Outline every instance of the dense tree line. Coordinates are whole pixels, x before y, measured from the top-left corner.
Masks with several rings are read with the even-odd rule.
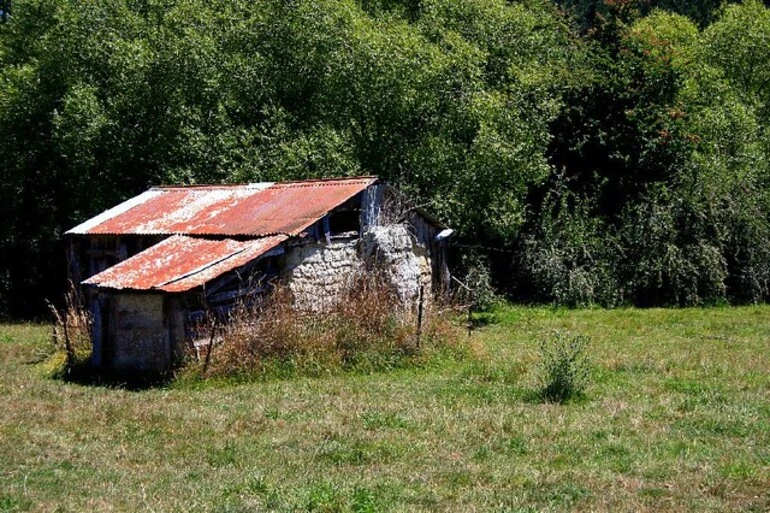
[[[12,18],[0,28],[0,311],[16,316],[37,314],[44,297],[53,297],[64,283],[62,231],[153,184],[273,180],[377,173],[418,198],[461,233],[463,242],[512,250],[488,255],[497,281],[513,298],[571,304],[695,304],[711,301],[763,301],[770,285],[770,145],[767,135],[770,100],[770,10],[756,0],[726,6],[670,1],[651,3],[620,0],[551,3],[544,0],[16,0]]]
[[[605,22],[594,29],[586,56],[589,73],[566,93],[560,113],[552,123],[548,156],[553,170],[524,239],[523,273],[540,297],[568,304],[694,304],[725,300],[741,302],[766,300],[770,281],[770,225],[768,111],[770,96],[770,10],[756,1],[727,7],[711,25],[701,31],[689,18],[658,10],[642,19],[626,5],[614,3]]]
[[[723,4],[738,4],[742,0],[633,0],[629,1],[623,0],[554,0],[556,4],[565,9],[567,15],[575,21],[579,29],[589,30],[614,15],[613,11],[619,7],[645,16],[656,10],[662,10],[685,16],[700,27],[705,27],[719,17]]]

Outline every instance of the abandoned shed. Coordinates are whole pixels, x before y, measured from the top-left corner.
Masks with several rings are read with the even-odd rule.
[[[384,209],[395,192],[374,177],[255,184],[155,187],[67,231],[67,263],[71,280],[82,284],[93,318],[93,365],[119,371],[164,371],[174,366],[208,311],[224,316],[236,302],[266,293],[275,278],[286,282],[299,308],[318,312],[339,293],[350,278],[365,265],[376,261],[384,270],[405,306],[415,303],[421,288],[430,292],[447,288],[449,277],[446,261],[446,238],[452,231],[417,208],[402,209],[396,219]]]

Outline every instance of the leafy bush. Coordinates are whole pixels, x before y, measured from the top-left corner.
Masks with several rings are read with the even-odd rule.
[[[487,312],[493,309],[500,299],[492,283],[491,272],[489,262],[482,257],[474,253],[469,253],[463,257],[463,265],[465,272],[462,280],[466,285],[472,289],[472,292],[460,287],[458,291],[459,296],[458,298],[462,303],[471,304],[474,311],[481,312]]]
[[[589,338],[579,335],[574,337],[570,337],[558,332],[553,338],[542,341],[540,345],[540,358],[539,367],[541,383],[539,393],[541,400],[560,404],[582,396],[589,382],[590,374],[589,362],[586,351],[589,342]]]
[[[649,198],[630,209],[625,218],[622,233],[627,261],[624,278],[636,303],[641,305],[664,304],[684,306],[712,302],[725,296],[726,264],[723,257],[719,237],[715,232],[718,224],[707,206],[698,204],[697,200],[680,195],[674,198],[670,191],[661,188],[651,193]]]
[[[591,211],[590,202],[557,187],[545,201],[544,210],[539,219],[539,224],[526,239],[522,256],[524,276],[533,290],[541,299],[572,307],[599,304],[612,306],[622,301],[622,292],[617,281],[614,265],[617,258],[617,245],[608,229]]]

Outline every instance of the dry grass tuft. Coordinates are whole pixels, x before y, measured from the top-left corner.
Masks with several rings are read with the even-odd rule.
[[[83,298],[71,283],[69,289],[64,295],[64,306],[60,309],[49,303],[49,307],[54,317],[53,331],[51,341],[54,350],[48,361],[49,372],[56,375],[69,374],[75,368],[87,364],[91,355],[91,329],[92,321],[90,313],[83,303]]]
[[[436,352],[450,350],[456,357],[466,350],[460,330],[450,319],[451,315],[435,301],[426,302],[422,326],[418,330],[416,313],[401,304],[394,290],[378,272],[367,272],[359,274],[333,303],[322,312],[311,313],[298,309],[288,288],[280,285],[257,306],[240,305],[234,309],[228,322],[220,328],[219,342],[213,347],[209,364],[202,371],[203,376],[285,375],[297,373],[314,375],[327,374],[344,369],[369,372],[420,363]]]

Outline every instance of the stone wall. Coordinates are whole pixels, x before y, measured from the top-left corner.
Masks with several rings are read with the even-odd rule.
[[[362,262],[359,255],[357,238],[345,238],[343,239],[332,239],[330,243],[324,241],[312,242],[287,248],[283,264],[283,274],[299,308],[314,311],[319,311],[336,300],[339,294],[362,267]]]

